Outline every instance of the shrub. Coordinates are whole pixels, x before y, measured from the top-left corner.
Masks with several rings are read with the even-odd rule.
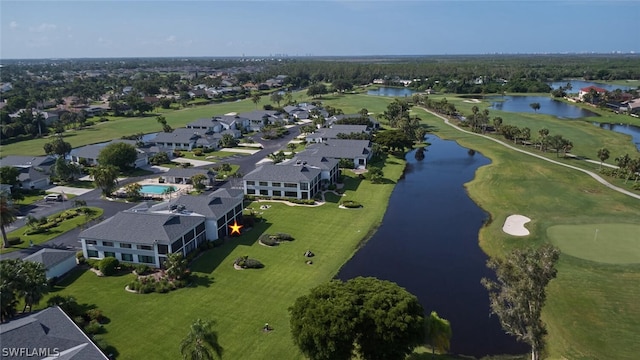
[[[278,239],[276,236],[272,236],[266,233],[263,233],[259,238],[260,243],[261,243],[268,246],[273,246],[278,245]]]
[[[150,268],[149,266],[142,264],[137,264],[139,265],[135,265],[135,271],[137,275],[143,275],[149,273],[151,269]]]
[[[359,208],[363,206],[359,203],[355,201],[346,200],[341,203],[342,206],[348,208]]]
[[[86,262],[88,265],[94,269],[99,269],[100,263],[101,261],[97,259],[87,259]]]
[[[20,237],[8,237],[7,240],[7,244],[8,246],[12,246],[17,245],[23,242]]]
[[[195,149],[193,152],[194,155],[197,156],[203,156],[203,150],[201,149]]]
[[[98,309],[91,309],[86,312],[87,317],[92,321],[95,321],[99,323],[103,323],[105,319],[105,318],[102,311]]]
[[[337,186],[335,184],[331,184],[328,186],[328,190],[336,190]]]
[[[86,333],[92,335],[101,333],[103,329],[101,324],[98,322],[94,320],[92,320],[84,329]]]
[[[179,151],[174,151],[173,154],[174,157],[182,157],[183,154]]]
[[[279,241],[293,241],[294,239],[290,234],[284,233],[276,233],[275,236]]]
[[[245,268],[263,268],[264,266],[261,262],[255,259],[247,258],[245,261],[244,269]]]
[[[105,258],[101,260],[99,265],[99,269],[105,277],[106,276],[110,276],[114,274],[119,264],[119,262],[116,258],[112,257],[105,257]]]

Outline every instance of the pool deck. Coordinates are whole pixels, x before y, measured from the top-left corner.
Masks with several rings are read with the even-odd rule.
[[[176,188],[176,191],[170,194],[166,195],[151,193],[140,193],[146,195],[151,195],[155,197],[161,198],[165,200],[169,200],[178,196],[186,194],[190,191],[193,190],[193,186],[188,184],[161,183],[160,184],[158,178],[153,178],[149,179],[145,179],[138,182],[137,183],[141,185],[147,185],[168,186],[172,186]],[[117,191],[124,191],[124,187]]]

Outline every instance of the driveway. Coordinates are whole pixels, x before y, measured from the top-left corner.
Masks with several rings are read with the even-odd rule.
[[[176,158],[171,160],[174,162],[183,163],[188,163],[192,164],[193,167],[196,167],[207,166],[215,164],[214,162],[205,161],[192,159],[186,158]]]

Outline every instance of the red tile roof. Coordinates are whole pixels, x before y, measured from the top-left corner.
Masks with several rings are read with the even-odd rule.
[[[606,91],[605,89],[597,87],[592,85],[592,86],[587,87],[579,89],[581,90],[579,91],[586,92],[590,92],[591,88],[592,89],[599,93],[605,93]]]

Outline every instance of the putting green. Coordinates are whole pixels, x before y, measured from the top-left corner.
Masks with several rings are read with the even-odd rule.
[[[547,233],[552,243],[560,248],[563,253],[576,257],[592,261],[614,264],[640,263],[640,225],[616,223],[612,224],[559,225],[548,227]]]

